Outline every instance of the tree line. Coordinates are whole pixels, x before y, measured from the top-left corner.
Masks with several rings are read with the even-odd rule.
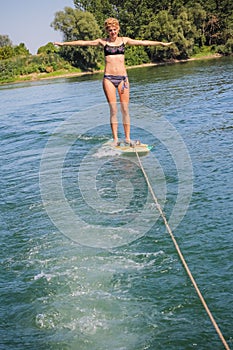
[[[160,47],[131,47],[127,48],[126,57],[126,65],[133,65],[148,62],[152,62],[176,59],[186,59],[208,47],[210,51],[228,55],[233,52],[233,2],[230,0],[201,0],[197,1],[189,0],[162,0],[158,1],[148,0],[74,0],[76,10],[66,8],[62,11],[56,13],[55,18],[52,24],[53,28],[62,32],[65,41],[83,39],[93,39],[99,36],[105,36],[103,28],[104,20],[108,17],[115,17],[119,20],[121,27],[120,35],[127,36],[137,39],[142,39],[164,41],[173,41],[174,45],[168,48]],[[97,67],[97,62],[101,61],[101,53],[96,52],[96,48],[66,48],[60,50],[61,55],[66,58],[71,59],[72,64],[80,64]]]
[[[74,8],[65,7],[63,11],[57,12],[51,25],[56,30],[62,32],[65,41],[74,40],[90,40],[106,36],[103,27],[104,20],[108,17],[116,17],[119,21],[121,26],[120,35],[138,39],[165,41],[171,41],[175,43],[170,47],[127,47],[126,54],[126,65],[134,65],[144,63],[180,59],[186,59],[193,55],[206,51],[228,55],[233,53],[233,0],[162,0],[158,1],[146,0],[74,0]],[[50,43],[38,49],[37,56],[32,56],[23,43],[14,47],[7,35],[0,35],[0,80],[13,79],[14,75],[27,74],[34,72],[51,72],[66,67],[67,71],[75,67],[83,70],[94,69],[99,69],[103,67],[104,58],[101,48],[93,47],[64,47],[56,48]]]

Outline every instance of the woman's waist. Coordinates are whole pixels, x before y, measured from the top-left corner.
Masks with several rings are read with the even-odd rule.
[[[114,78],[118,79],[116,78],[123,79],[128,79],[127,73],[123,74],[119,74],[115,75],[117,74],[112,74],[104,73],[104,78]]]
[[[109,75],[113,75],[117,76],[118,75],[123,76],[127,75],[126,69],[124,64],[115,66],[111,65],[113,64],[108,64],[106,61],[105,71],[104,69],[104,74]]]
[[[113,69],[109,70],[105,69],[104,74],[104,75],[115,76],[127,76],[127,74],[126,69],[122,70],[111,70]]]

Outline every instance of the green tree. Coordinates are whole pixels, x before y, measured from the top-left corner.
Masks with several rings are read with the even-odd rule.
[[[221,43],[219,42],[221,37],[220,24],[219,18],[215,15],[210,15],[207,21],[205,28],[205,35],[207,42],[208,45],[217,44]]]
[[[220,14],[223,16],[227,14],[233,10],[233,4],[232,0],[202,0],[198,1],[207,12],[211,14]],[[192,4],[192,0],[189,0],[189,3]]]
[[[77,9],[73,9],[68,7],[65,7],[64,11],[60,11],[55,14],[55,19],[51,25],[55,30],[59,30],[63,33],[64,41],[85,40],[92,40],[97,38],[101,36],[101,31],[94,17],[91,13],[82,11]],[[68,46],[62,47],[59,51],[61,55],[75,66],[83,69],[92,68],[98,68],[98,62],[101,61],[101,51],[96,47],[77,47],[73,47]]]
[[[124,36],[128,36],[136,39],[137,38],[139,39],[144,37],[144,28],[148,26],[153,18],[154,14],[153,10],[148,4],[148,0],[136,0],[134,1],[130,0],[126,0],[124,3],[122,0],[122,4],[118,6],[118,13],[119,19],[121,26],[121,32]]]
[[[222,38],[224,43],[227,43],[229,39],[230,40],[233,40],[233,10],[232,12],[229,16],[229,17],[224,20],[224,28],[222,32]]]
[[[2,46],[4,47],[0,47],[0,60],[3,60],[11,58],[15,56],[14,48],[11,46]]]
[[[14,47],[14,52],[16,56],[20,55],[24,55],[26,56],[30,54],[29,50],[26,47],[24,43],[20,43],[19,45]]]
[[[114,10],[114,5],[108,0],[74,0],[75,7],[79,10],[89,12],[93,14],[94,15],[97,22],[100,27],[103,31],[103,24],[106,18],[111,17],[115,17],[118,15],[117,14]]]
[[[8,46],[12,46],[12,43],[8,35],[0,35],[0,47]]]
[[[38,49],[37,54],[48,54],[52,53],[57,52],[57,50],[54,46],[52,42],[47,43],[46,45],[42,46]]]
[[[145,29],[144,36],[152,40],[161,41],[174,41],[177,30],[175,26],[175,21],[172,15],[166,10],[161,10],[158,14],[154,15],[151,21]],[[147,50],[148,54],[152,61],[163,60],[167,58],[171,58],[173,57],[171,48],[162,47],[158,47],[149,47],[145,50]]]
[[[195,27],[195,29],[193,32],[193,37],[196,45],[199,47],[203,46],[205,43],[205,26],[207,14],[203,7],[198,3],[196,3],[192,6],[187,8],[189,18]]]

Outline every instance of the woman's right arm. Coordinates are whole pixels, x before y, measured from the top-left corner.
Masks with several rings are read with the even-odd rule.
[[[104,43],[103,39],[102,39],[98,38],[100,39],[90,40],[82,40],[63,42],[54,42],[54,45],[59,46],[95,46],[104,45]]]

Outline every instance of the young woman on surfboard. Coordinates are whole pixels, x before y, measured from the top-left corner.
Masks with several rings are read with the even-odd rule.
[[[118,145],[118,131],[117,108],[116,90],[118,90],[122,116],[122,120],[125,136],[125,143],[130,145],[134,143],[130,138],[130,127],[129,104],[129,100],[130,88],[126,70],[124,57],[125,49],[125,45],[158,46],[156,45],[167,46],[172,45],[172,42],[163,43],[165,42],[142,40],[137,40],[126,37],[119,37],[120,26],[118,20],[114,18],[107,18],[104,24],[105,28],[108,35],[107,38],[100,38],[93,40],[80,40],[68,42],[54,42],[54,45],[61,46],[101,46],[104,48],[105,60],[105,67],[103,81],[103,87],[110,109],[110,121],[112,132],[114,145]]]

